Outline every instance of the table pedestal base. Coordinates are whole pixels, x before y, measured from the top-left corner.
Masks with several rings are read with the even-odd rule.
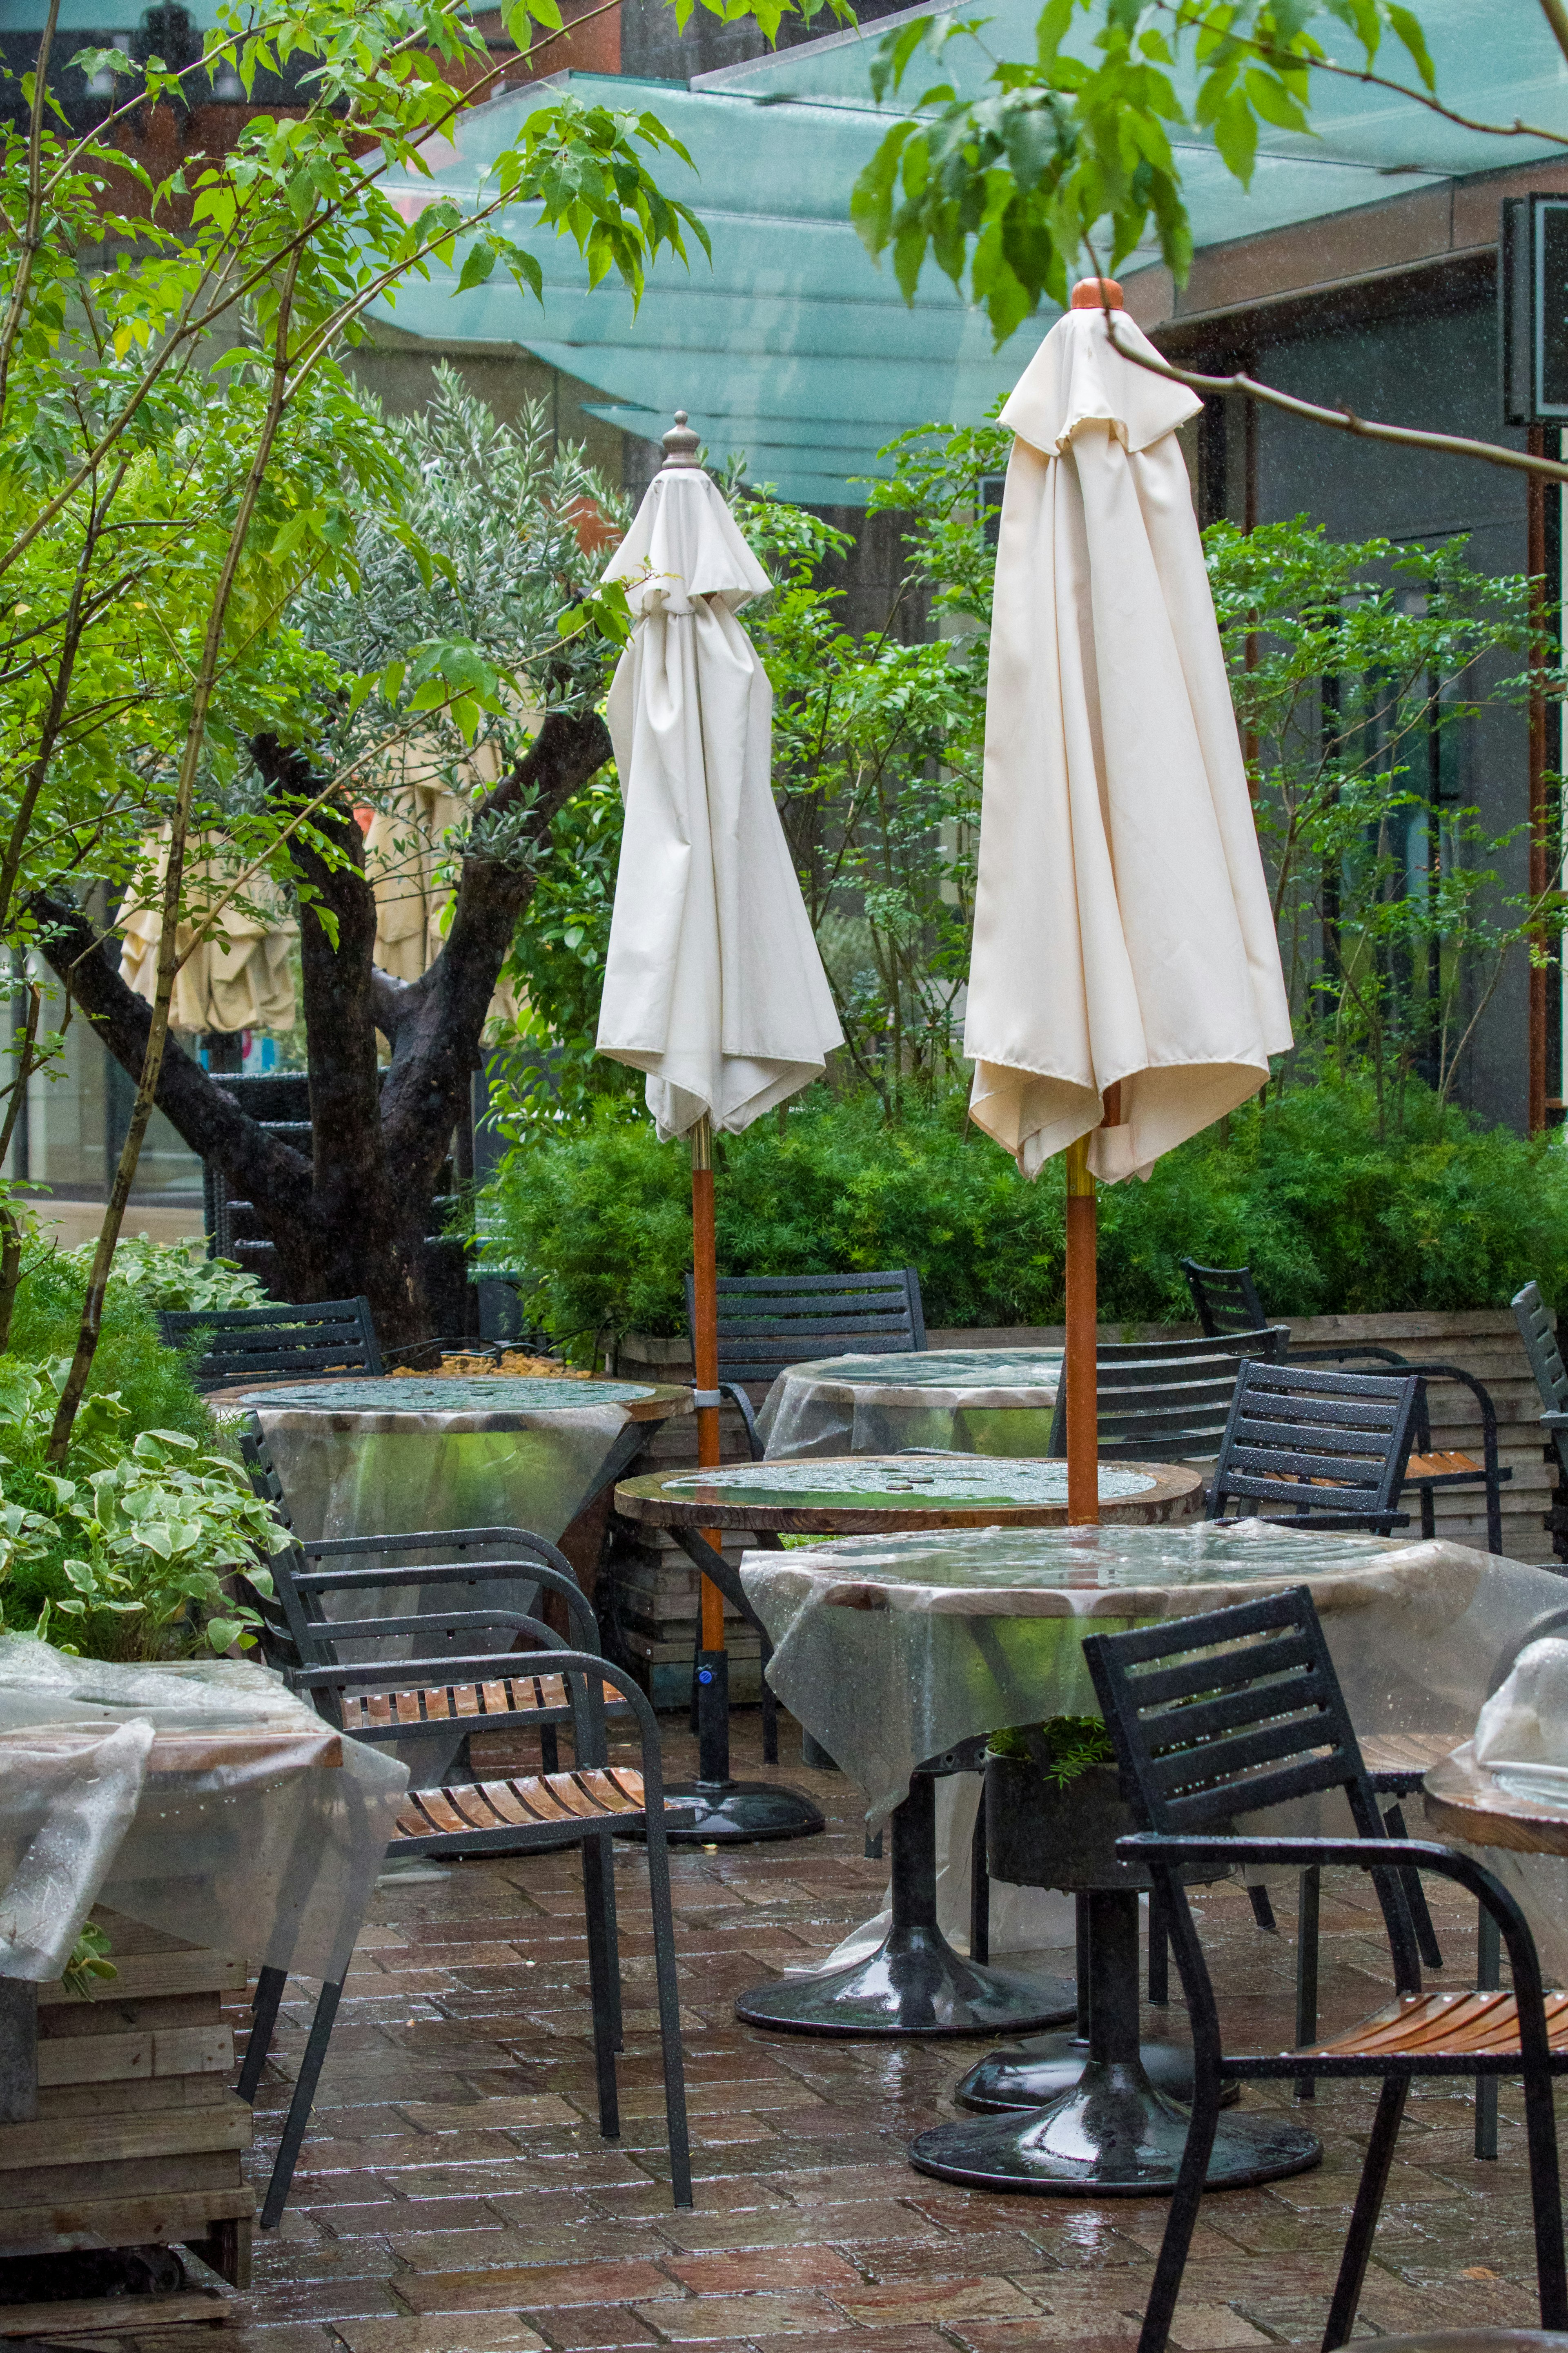
[[[1113,2065],[1091,2060],[1076,2088],[1043,2110],[1015,2117],[999,2116],[937,2127],[921,2136],[910,2147],[910,2161],[921,2172],[972,2188],[1083,2197],[1161,2195],[1173,2190],[1188,2129],[1188,2114],[1153,2089],[1141,2064]],[[1321,2161],[1321,2142],[1288,2119],[1260,2115],[1227,2118],[1218,2127],[1205,2179],[1209,2189],[1253,2185],[1308,2169]]]
[[[942,1934],[936,1919],[934,1784],[931,1775],[916,1774],[908,1798],[892,1814],[892,1926],[880,1946],[865,1958],[831,1969],[784,1977],[742,1995],[735,2004],[737,2018],[750,2024],[826,2036],[995,2034],[1059,2022],[1076,2014],[1076,1990],[1069,1980],[1020,1974],[972,1964],[955,1953]]]
[[[1168,2195],[1175,2186],[1188,2129],[1188,2115],[1152,2086],[1138,2055],[1138,1904],[1135,1893],[1118,1891],[1090,1894],[1090,2057],[1077,2084],[1047,2106],[1022,2115],[995,2115],[940,2126],[920,2136],[910,2148],[910,2162],[923,2173],[975,2189],[1089,2197]],[[1305,2170],[1321,2161],[1321,2142],[1294,2122],[1270,2115],[1237,2116],[1220,2122],[1205,2178],[1210,2189],[1248,2186]]]
[[[1043,2107],[1078,2087],[1092,2055],[1088,2035],[1079,2031],[1038,2035],[1016,2050],[991,2052],[963,2077],[953,2093],[959,2106],[979,2114],[1014,2113]],[[1188,2046],[1157,2042],[1141,2044],[1138,2058],[1153,2091],[1185,2106],[1193,2097],[1192,2050]],[[1229,2105],[1239,2096],[1239,2084],[1226,2085],[1222,2104]]]

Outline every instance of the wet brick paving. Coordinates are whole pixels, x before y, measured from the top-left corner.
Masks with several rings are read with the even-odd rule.
[[[883,1870],[866,1860],[851,1784],[800,1767],[798,1732],[784,1721],[780,1776],[812,1792],[830,1819],[822,1838],[672,1857],[696,2188],[694,2212],[670,2205],[642,1854],[616,1849],[627,2012],[618,2145],[601,2142],[595,2119],[579,1861],[574,1853],[456,1863],[438,1880],[382,1883],[349,1982],[285,2224],[258,2242],[254,2287],[222,2341],[257,2353],[591,2353],[670,2344],[731,2353],[787,2338],[792,2353],[1009,2353],[1048,2344],[1095,2353],[1135,2338],[1165,2212],[1162,2200],[1077,2201],[971,2193],[919,2177],[904,2160],[909,2137],[952,2109],[950,2088],[984,2044],[856,2043],[767,2035],[736,2024],[732,1997],[781,1967],[826,1951],[879,1895]],[[1499,2161],[1477,2162],[1469,2086],[1415,2088],[1357,2325],[1360,2337],[1442,2327],[1538,2326],[1518,2090],[1503,2087]],[[1174,2334],[1184,2349],[1319,2341],[1374,2094],[1369,2086],[1321,2087],[1313,2113],[1326,2142],[1321,2170],[1205,2201]],[[1260,1934],[1241,1894],[1210,1890],[1201,1905],[1232,2040],[1293,2041],[1293,1943],[1284,1903],[1279,1936]],[[1325,1886],[1322,1918],[1322,2030],[1348,2025],[1385,1996],[1382,1933],[1352,1874]],[[309,2021],[305,2003],[291,2005],[258,2102],[259,2181]],[[1473,1982],[1474,1911],[1432,1885],[1447,1985]],[[736,1771],[760,1770],[756,1712],[736,1716]],[[668,1772],[694,1765],[683,1724],[665,1719]],[[1170,2038],[1184,2029],[1179,1997],[1145,2024]],[[485,1768],[537,1761],[490,1742]],[[151,2353],[193,2343],[184,2327],[142,2342]],[[1269,2086],[1244,2094],[1247,2106],[1282,2104]]]

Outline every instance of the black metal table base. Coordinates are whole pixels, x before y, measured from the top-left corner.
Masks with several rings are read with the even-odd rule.
[[[973,2188],[1060,2196],[1168,2195],[1174,2187],[1188,2128],[1187,2115],[1152,2086],[1138,2055],[1138,1912],[1136,1894],[1120,1891],[1090,1896],[1090,2059],[1075,2085],[1042,2109],[939,2126],[920,2136],[910,2148],[910,2162],[923,2173]],[[1262,2114],[1227,2117],[1219,2126],[1205,2179],[1208,2189],[1240,2188],[1306,2170],[1321,2161],[1321,2143],[1294,2121]]]
[[[1089,2036],[1076,2031],[1035,2036],[1016,2050],[993,2052],[976,2064],[956,2087],[954,2097],[961,2107],[978,2114],[1015,2113],[1046,2106],[1079,2085],[1092,2055]],[[1184,2106],[1193,2097],[1192,2052],[1189,2046],[1157,2042],[1140,2045],[1139,2061],[1154,2092]],[[1239,2084],[1227,2085],[1223,2104],[1229,2105],[1239,2096]]]
[[[930,1774],[916,1774],[908,1798],[892,1815],[892,1926],[873,1955],[836,1968],[784,1977],[742,1994],[736,2002],[736,2017],[750,2024],[820,2036],[942,2036],[1018,2031],[1070,2019],[1076,2014],[1076,1990],[1070,1980],[1010,1972],[968,1962],[955,1953],[942,1934],[936,1919],[934,1782]]]

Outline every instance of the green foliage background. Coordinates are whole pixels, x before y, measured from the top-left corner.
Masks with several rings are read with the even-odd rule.
[[[1239,1113],[1163,1160],[1149,1181],[1100,1188],[1100,1282],[1103,1321],[1188,1321],[1192,1307],[1176,1261],[1184,1253],[1220,1266],[1251,1263],[1268,1310],[1280,1315],[1499,1307],[1531,1276],[1553,1298],[1568,1297],[1568,1145],[1486,1129],[1411,1081],[1402,1134],[1383,1135],[1372,1082],[1357,1077],[1298,1086]],[[931,1327],[1057,1324],[1064,1314],[1061,1185],[1026,1183],[993,1143],[966,1124],[960,1095],[927,1106],[907,1098],[895,1126],[868,1094],[842,1100],[818,1086],[787,1113],[717,1144],[718,1258],[724,1273],[825,1271],[916,1265]],[[633,1330],[669,1334],[684,1329],[683,1276],[690,1257],[689,1155],[680,1144],[658,1145],[647,1121],[605,1105],[586,1130],[512,1155],[491,1196],[490,1255],[535,1273],[529,1310],[557,1340],[584,1356],[597,1338]]]

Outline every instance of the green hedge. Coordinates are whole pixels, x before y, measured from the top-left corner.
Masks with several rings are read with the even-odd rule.
[[[1150,1181],[1101,1188],[1100,1267],[1102,1321],[1187,1321],[1192,1312],[1177,1259],[1252,1266],[1268,1308],[1279,1315],[1498,1307],[1531,1276],[1552,1300],[1568,1296],[1568,1147],[1555,1136],[1528,1144],[1506,1129],[1485,1130],[1412,1083],[1405,1095],[1402,1133],[1381,1140],[1371,1086],[1325,1082],[1245,1109],[1163,1161]],[[1030,1186],[953,1100],[889,1128],[871,1098],[842,1100],[817,1087],[787,1112],[718,1143],[716,1194],[720,1270],[731,1273],[847,1271],[914,1264],[933,1327],[1059,1324],[1063,1314],[1062,1186],[1055,1169]],[[684,1328],[682,1276],[690,1261],[689,1154],[682,1144],[658,1145],[648,1124],[605,1107],[589,1130],[514,1154],[486,1198],[493,1221],[489,1254],[531,1273],[533,1314],[556,1339],[584,1355],[600,1335],[635,1330],[669,1334]]]

